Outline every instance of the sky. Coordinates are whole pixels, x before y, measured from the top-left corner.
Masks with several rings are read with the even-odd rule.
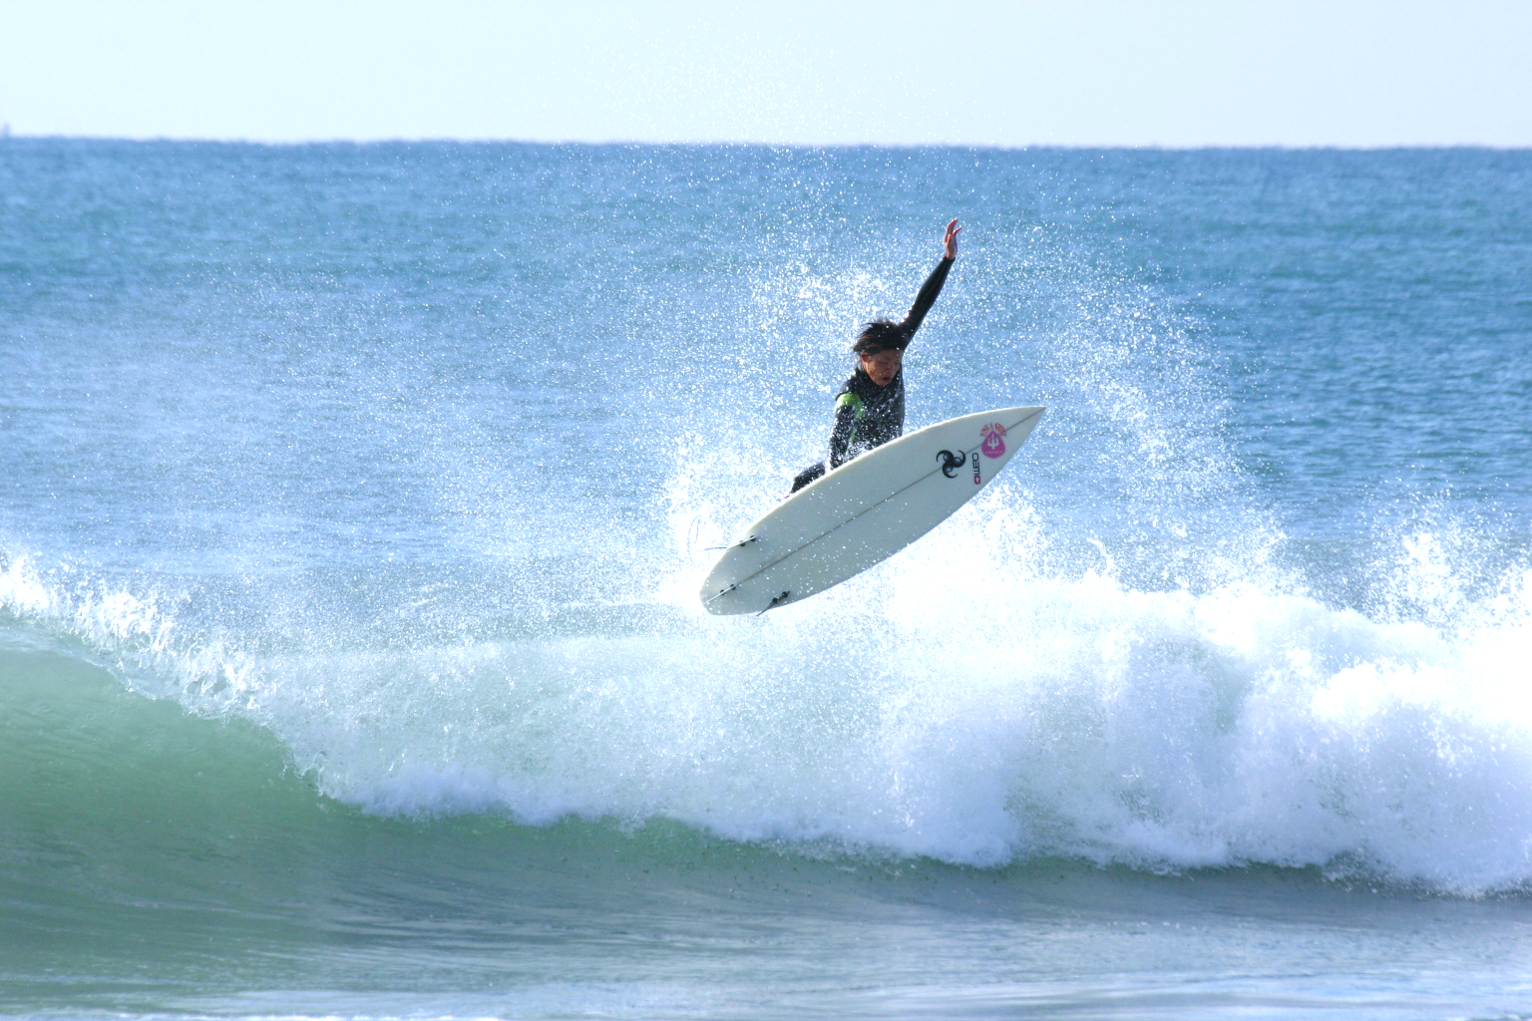
[[[1393,0],[970,2],[590,2],[239,0],[0,0],[0,120],[12,134],[266,141],[433,139],[1023,146],[1346,146],[1449,145],[1532,146],[1532,0]]]

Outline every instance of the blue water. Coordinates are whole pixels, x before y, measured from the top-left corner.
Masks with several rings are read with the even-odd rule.
[[[611,1017],[1532,1018],[1532,152],[1038,151],[487,145],[262,146],[9,139],[0,156],[0,1017]],[[911,427],[991,406],[1042,403],[1049,415],[998,482],[915,547],[840,588],[757,619],[708,617],[694,594],[715,545],[764,510],[821,450],[856,324],[907,308],[953,215],[966,225],[959,265],[906,360]]]

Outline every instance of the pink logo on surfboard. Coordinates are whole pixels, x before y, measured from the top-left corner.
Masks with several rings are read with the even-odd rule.
[[[983,439],[981,447],[982,453],[989,458],[997,458],[1003,455],[1006,449],[1004,439],[1006,432],[1005,427],[998,423],[991,423],[983,426],[981,432]]]

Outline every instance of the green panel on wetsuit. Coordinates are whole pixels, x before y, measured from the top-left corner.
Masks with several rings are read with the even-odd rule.
[[[853,412],[853,422],[861,421],[867,414],[864,400],[858,394],[848,392],[840,394],[836,402],[836,408],[851,408]],[[859,431],[854,424],[846,440],[846,449],[850,449],[857,443]]]

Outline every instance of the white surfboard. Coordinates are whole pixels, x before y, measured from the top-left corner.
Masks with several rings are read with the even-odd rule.
[[[703,582],[700,595],[706,609],[715,615],[760,612],[795,602],[829,588],[886,559],[934,528],[980,491],[1001,470],[1032,431],[1045,408],[1019,407],[981,412],[936,424],[885,444],[839,467],[784,501],[751,525],[726,549]]]

